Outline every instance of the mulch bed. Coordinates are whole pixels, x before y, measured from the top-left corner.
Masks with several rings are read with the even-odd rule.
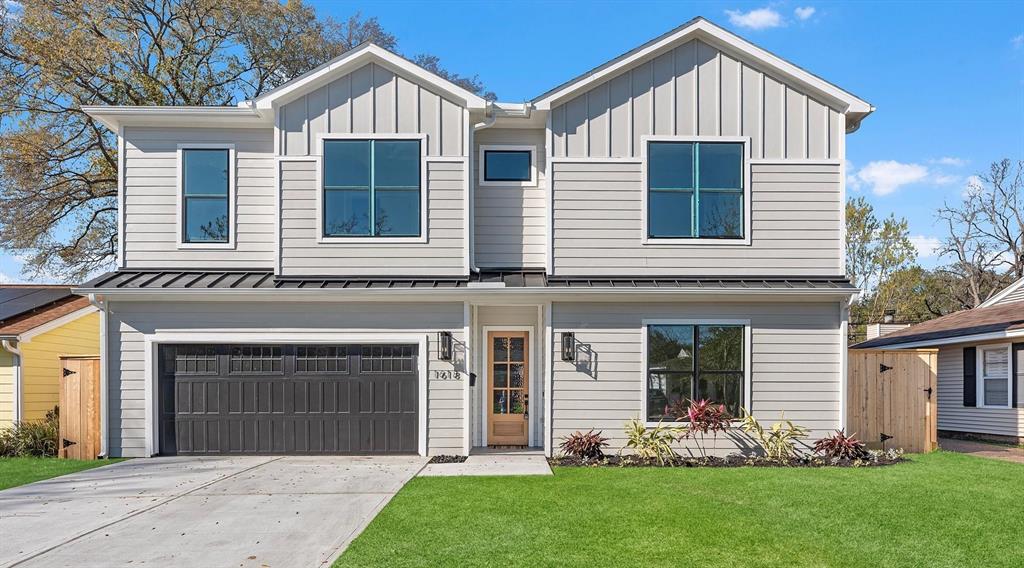
[[[467,460],[467,456],[451,455],[435,455],[429,460],[429,464],[463,463]]]
[[[794,458],[784,462],[772,460],[759,456],[749,456],[736,454],[723,457],[706,457],[708,458],[676,456],[661,463],[656,459],[646,459],[631,455],[611,455],[596,459],[584,459],[572,457],[549,458],[549,464],[553,466],[574,467],[790,467],[874,467],[891,465],[906,461],[901,453],[877,453],[863,459],[851,460],[832,460],[820,457],[806,457]]]

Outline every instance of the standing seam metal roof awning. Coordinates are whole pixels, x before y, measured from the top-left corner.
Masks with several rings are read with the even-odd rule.
[[[666,289],[719,291],[728,290],[770,291],[775,290],[829,290],[852,293],[858,290],[843,278],[819,278],[797,279],[772,277],[758,278],[663,278],[550,277],[539,271],[486,271],[474,274],[469,278],[379,277],[275,277],[270,271],[196,271],[122,270],[105,274],[82,285],[80,290],[98,292],[124,290],[212,290],[335,289],[446,289],[460,288],[478,290],[501,288],[598,289]]]

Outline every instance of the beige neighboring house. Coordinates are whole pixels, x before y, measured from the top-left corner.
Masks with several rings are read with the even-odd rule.
[[[891,332],[858,344],[854,348],[896,349],[919,348],[938,348],[938,429],[943,432],[979,435],[1024,443],[1024,323],[1024,278],[1012,284],[976,308],[955,313]]]
[[[73,294],[70,286],[0,285],[0,428],[6,428],[17,422],[40,420],[58,404],[62,356],[100,355],[100,311],[90,304],[87,298]]]
[[[374,44],[364,44],[271,91],[231,107],[86,107],[82,110],[116,132],[119,148],[119,256],[117,269],[78,288],[103,307],[103,453],[112,456],[347,453],[465,454],[488,446],[525,446],[552,454],[565,435],[594,428],[621,446],[624,422],[636,418],[655,425],[680,400],[707,398],[772,421],[784,413],[819,437],[844,426],[845,358],[849,299],[857,292],[844,273],[845,140],[874,108],[852,93],[699,17],[523,103],[490,102]],[[736,451],[734,440],[720,436],[714,452]]]

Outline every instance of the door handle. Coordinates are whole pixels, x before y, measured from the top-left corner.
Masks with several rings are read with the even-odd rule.
[[[529,414],[529,396],[528,394],[524,394],[524,406],[525,410],[523,416],[525,421],[526,419],[527,421]]]

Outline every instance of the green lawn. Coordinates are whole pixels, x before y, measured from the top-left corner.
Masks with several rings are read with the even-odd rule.
[[[51,458],[0,458],[0,490],[6,489],[38,481],[114,463],[122,460],[116,459],[82,461]]]
[[[739,566],[1024,566],[1024,466],[938,451],[897,466],[855,469],[602,469],[558,468],[553,477],[479,478],[418,478],[407,484],[335,564],[335,568],[353,566]]]

